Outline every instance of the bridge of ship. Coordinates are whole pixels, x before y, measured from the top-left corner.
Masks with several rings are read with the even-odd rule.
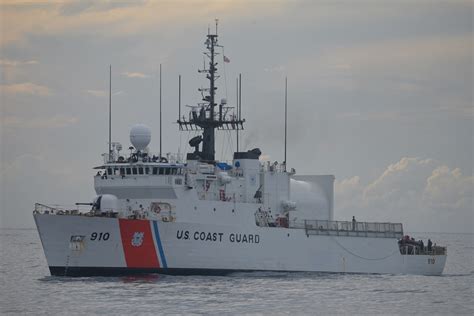
[[[156,163],[136,163],[132,164],[128,163],[116,163],[114,164],[109,164],[102,166],[96,167],[93,169],[98,169],[105,170],[101,176],[125,176],[134,175],[132,176],[141,175],[184,175],[184,165],[180,164]]]

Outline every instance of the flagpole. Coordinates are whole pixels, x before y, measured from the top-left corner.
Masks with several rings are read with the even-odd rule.
[[[225,64],[229,62],[228,58],[225,56],[224,47],[222,47],[223,63],[224,75],[225,91],[226,99],[228,96],[227,82],[226,77],[226,69]]]

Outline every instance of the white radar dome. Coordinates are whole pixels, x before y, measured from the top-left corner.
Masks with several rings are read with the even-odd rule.
[[[131,128],[130,133],[130,140],[132,144],[138,151],[142,151],[147,147],[151,140],[151,131],[149,127],[143,124],[136,124]]]

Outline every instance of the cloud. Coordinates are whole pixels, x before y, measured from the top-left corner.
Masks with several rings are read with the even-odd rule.
[[[15,42],[26,40],[29,35],[55,35],[76,33],[109,35],[116,36],[124,36],[149,31],[162,30],[168,25],[174,25],[173,22],[180,21],[181,26],[198,21],[208,21],[210,17],[217,17],[230,19],[254,11],[257,6],[267,14],[278,11],[281,6],[276,3],[270,6],[264,2],[250,5],[250,1],[211,0],[209,1],[141,1],[137,2],[127,1],[123,2],[107,1],[64,1],[48,3],[39,1],[38,3],[33,2],[0,4],[0,8],[4,25],[8,26],[8,32],[2,32],[0,39],[0,46]]]
[[[471,46],[471,34],[466,35],[450,36],[421,36],[414,39],[392,39],[376,41],[347,48],[331,50],[326,52],[323,57],[323,63],[334,68],[341,63],[345,64],[347,69],[358,70],[395,68],[401,65],[407,68],[421,66],[428,64],[436,63],[440,60],[450,60],[469,57],[472,51]]]
[[[150,76],[140,72],[123,72],[122,75],[127,77],[130,78],[147,78]]]
[[[474,176],[464,176],[459,168],[456,168],[452,170],[446,166],[440,166],[435,169],[427,180],[427,184],[423,193],[423,201],[433,209],[437,209],[449,211],[455,211],[461,209],[473,207],[473,200]]]
[[[273,66],[265,67],[264,70],[265,72],[274,73],[282,73],[286,72],[286,67],[282,65],[275,65]]]
[[[86,93],[95,97],[103,98],[108,96],[109,94],[109,92],[105,90],[101,90],[89,89],[90,90],[85,90],[85,94]],[[120,95],[124,93],[123,91],[117,91],[112,93],[113,96]]]
[[[446,72],[442,73],[437,71],[442,67],[449,66],[448,70],[458,63],[470,62],[472,54],[472,33],[456,35],[421,35],[414,38],[389,38],[382,40],[356,43],[351,46],[337,47],[329,47],[320,52],[316,59],[313,53],[294,59],[287,67],[295,74],[301,84],[317,85],[325,88],[349,91],[359,90],[365,88],[371,91],[380,89],[379,85],[374,85],[374,81],[387,83],[384,87],[390,91],[404,94],[417,92],[426,93],[435,91],[430,90],[432,81],[441,78],[456,78],[460,75],[453,69],[451,73]]]
[[[69,126],[78,123],[78,118],[74,117],[58,115],[51,117],[44,117],[24,118],[16,116],[8,116],[2,117],[0,121],[3,127],[12,128],[29,128],[33,129],[38,128],[61,128]]]
[[[38,61],[34,60],[29,60],[25,61],[17,60],[4,59],[0,59],[0,66],[11,66],[13,67],[25,65],[29,65],[38,64]]]
[[[48,87],[36,84],[29,82],[24,83],[10,84],[6,84],[0,85],[0,92],[6,94],[11,94],[15,95],[20,94],[24,94],[44,96],[48,96],[52,94],[52,91]]]
[[[363,186],[359,176],[355,176],[350,178],[341,180],[336,180],[334,184],[335,195],[337,208],[339,210],[343,210],[350,209],[354,204],[358,205],[362,205],[363,191]]]
[[[59,10],[61,15],[71,16],[81,14],[85,12],[101,12],[111,10],[117,8],[122,8],[126,7],[139,6],[145,4],[147,0],[124,1],[113,1],[101,0],[103,1],[95,0],[73,0],[62,5]]]
[[[418,202],[427,179],[431,172],[435,166],[435,162],[430,159],[423,160],[418,158],[413,158],[403,157],[401,160],[393,164],[390,164],[380,177],[365,187],[363,194],[363,199],[365,203],[376,206],[382,207],[385,203],[396,204],[400,207],[416,206],[412,204]]]
[[[93,96],[98,97],[106,97],[108,94],[108,92],[104,90],[94,90],[90,89],[92,90],[86,90],[85,92]]]
[[[474,117],[474,107],[470,104],[462,104],[464,103],[459,101],[457,105],[456,102],[450,101],[452,102],[446,102],[446,105],[443,105],[439,106],[437,110],[438,110],[444,114],[452,115],[460,117]]]
[[[364,184],[358,176],[336,181],[335,185],[336,213],[345,218],[355,215],[365,221],[393,221],[402,222],[410,229],[446,231],[473,232],[473,209],[474,179],[472,175],[464,175],[459,168],[452,169],[436,160],[407,157],[403,157],[398,162],[391,164],[374,180],[368,183]]]
[[[339,118],[348,120],[363,121],[398,121],[402,118],[401,114],[393,111],[377,112],[364,113],[360,112],[356,112],[350,111],[352,112],[343,112],[337,115]]]

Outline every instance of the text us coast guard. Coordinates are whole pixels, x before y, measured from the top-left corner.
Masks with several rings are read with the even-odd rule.
[[[233,233],[214,232],[196,231],[181,230],[177,230],[176,236],[178,240],[192,240],[208,242],[223,242],[225,239],[232,243],[251,243],[258,244],[260,241],[260,236],[257,234]]]

